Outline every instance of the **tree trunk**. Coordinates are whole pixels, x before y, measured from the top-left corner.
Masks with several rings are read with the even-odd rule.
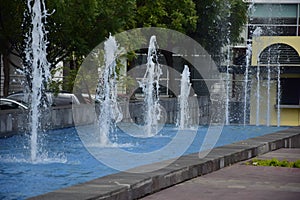
[[[9,92],[9,88],[10,76],[10,67],[8,55],[9,54],[5,53],[2,58],[3,58],[3,66],[4,80],[4,84],[3,93],[4,97],[8,96]]]

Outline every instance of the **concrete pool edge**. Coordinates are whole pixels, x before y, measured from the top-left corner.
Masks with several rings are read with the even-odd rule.
[[[95,179],[87,182],[58,190],[34,197],[29,199],[118,199],[136,199],[182,182],[193,178],[213,172],[227,166],[280,148],[293,148],[300,147],[300,127],[293,127],[288,129],[250,139],[219,147],[212,149],[203,159],[198,153],[186,155],[181,157],[166,167],[156,171],[143,173],[142,172],[151,169],[152,166],[156,166],[156,163],[135,168],[135,170],[141,171],[141,173],[122,172]]]

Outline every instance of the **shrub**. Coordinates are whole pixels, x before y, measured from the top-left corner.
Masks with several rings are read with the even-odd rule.
[[[263,160],[255,158],[256,159],[252,159],[250,162],[246,162],[246,165],[261,166],[268,166],[281,167],[285,167],[300,168],[300,160],[298,160],[294,162],[290,162],[286,160],[281,161],[277,160],[279,159],[273,158],[269,160]]]
[[[298,160],[294,162],[293,165],[294,168],[300,168],[300,160]]]

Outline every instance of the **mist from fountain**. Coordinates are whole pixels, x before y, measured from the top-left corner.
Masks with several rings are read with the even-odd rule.
[[[116,128],[116,123],[122,120],[123,116],[121,111],[119,108],[117,101],[117,82],[116,63],[116,59],[118,55],[118,45],[114,37],[110,35],[108,39],[104,43],[104,60],[105,64],[99,70],[99,80],[96,93],[96,99],[99,103],[99,112],[98,123],[101,131],[100,136],[100,146],[111,146],[112,144],[109,139],[109,135],[113,130],[115,126]]]
[[[32,86],[30,96],[31,103],[30,105],[29,120],[31,136],[30,141],[31,139],[30,149],[31,147],[31,161],[36,163],[40,147],[38,143],[38,135],[41,124],[40,120],[41,116],[41,112],[40,108],[44,106],[42,102],[42,98],[45,88],[45,84],[48,80],[50,76],[49,68],[49,64],[46,57],[47,53],[46,51],[48,42],[47,42],[45,26],[44,26],[46,19],[47,14],[44,1],[35,0],[32,5],[32,0],[28,0],[27,5],[29,13],[31,17],[31,27],[30,31],[26,36],[27,40],[25,49],[26,61],[30,69],[25,69],[30,74]]]
[[[188,128],[189,117],[189,101],[188,103],[190,91],[191,86],[190,79],[190,73],[189,69],[187,65],[186,66],[185,64],[184,69],[181,75],[180,93],[179,100],[179,111],[178,115],[177,122],[176,126],[181,130]]]
[[[144,119],[146,136],[149,137],[155,135],[157,131],[159,122],[161,115],[161,110],[159,102],[159,83],[160,77],[162,73],[162,70],[158,61],[157,46],[156,36],[151,36],[148,49],[147,61],[146,68],[147,66],[146,72],[143,79],[139,84],[142,89],[144,95],[145,111],[145,115]]]

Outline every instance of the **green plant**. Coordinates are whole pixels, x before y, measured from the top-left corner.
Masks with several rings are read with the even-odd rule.
[[[290,167],[290,163],[286,160],[282,160],[284,161],[281,161],[279,166],[282,167]]]
[[[285,167],[300,168],[300,160],[294,161],[296,162],[292,162],[285,160],[279,161],[279,160],[275,158],[264,160],[259,159],[255,158],[256,159],[252,159],[252,160],[245,163],[246,165],[261,166],[268,166],[281,167]]]
[[[269,163],[269,166],[279,166],[280,161],[274,158],[273,158],[269,161],[268,165]]]
[[[294,168],[300,168],[300,160],[298,160],[294,162],[293,165]]]

